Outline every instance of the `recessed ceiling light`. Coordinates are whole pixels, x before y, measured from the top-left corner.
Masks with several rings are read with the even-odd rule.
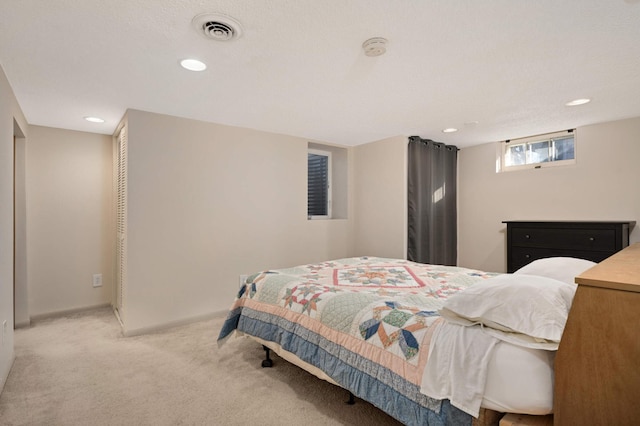
[[[447,128],[442,130],[443,133],[451,133],[456,132],[459,130],[456,128]]]
[[[97,117],[91,116],[87,116],[83,118],[86,119],[84,120],[94,123],[104,123],[105,121],[104,119]]]
[[[584,98],[580,98],[582,99],[577,99],[570,101],[565,104],[567,106],[576,106],[585,104],[590,102],[591,100],[592,99]]]
[[[186,69],[192,71],[202,71],[206,69],[208,67],[204,63],[196,59],[185,59],[180,62],[181,66]]]

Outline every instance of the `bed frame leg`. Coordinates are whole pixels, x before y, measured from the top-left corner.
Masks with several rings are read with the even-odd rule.
[[[270,357],[270,349],[267,347],[263,345],[263,349],[265,350],[266,355],[266,359],[262,361],[262,364],[261,364],[263,368],[269,368],[273,366],[273,361]]]
[[[349,400],[345,403],[349,405],[354,405],[356,401],[355,402],[355,397],[353,393],[351,392],[349,392]]]

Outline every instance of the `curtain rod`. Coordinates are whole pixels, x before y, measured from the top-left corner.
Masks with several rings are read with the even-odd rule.
[[[443,145],[448,148],[455,148],[457,152],[461,150],[457,146],[453,145],[447,145],[446,143],[440,142],[435,141],[430,139],[424,139],[418,136],[411,136],[408,138],[410,142],[418,138],[420,142],[426,142],[426,143],[430,142],[434,144]]]
[[[551,132],[535,135],[526,136],[519,138],[513,139],[516,140],[534,138],[542,136],[554,134],[564,132],[562,131],[558,131],[556,132]],[[575,131],[575,127],[574,129],[569,129],[565,131],[568,133],[572,133]],[[507,143],[510,143],[512,139],[507,139],[503,142]]]

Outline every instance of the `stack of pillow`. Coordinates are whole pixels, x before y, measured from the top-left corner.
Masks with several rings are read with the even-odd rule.
[[[447,321],[458,324],[468,326],[480,324],[484,331],[500,339],[517,345],[535,349],[556,350],[563,332],[576,288],[574,278],[596,264],[582,259],[560,257],[535,260],[512,274],[499,275],[477,283],[449,298],[439,312]]]

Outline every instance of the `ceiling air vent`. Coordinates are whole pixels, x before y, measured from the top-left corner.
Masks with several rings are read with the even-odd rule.
[[[239,38],[242,33],[242,29],[239,23],[234,19],[225,15],[206,13],[204,14],[200,14],[193,18],[192,23],[198,32],[208,39],[219,41],[230,41]]]

